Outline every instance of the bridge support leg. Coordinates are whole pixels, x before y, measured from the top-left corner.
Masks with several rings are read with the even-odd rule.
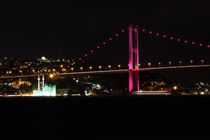
[[[138,71],[133,71],[133,69],[139,69],[139,50],[138,33],[138,27],[133,27],[132,24],[129,28],[129,65],[128,63],[129,67],[129,70],[128,74],[129,74],[128,82],[129,86],[128,84],[128,89],[129,93],[132,93],[134,91],[138,91],[140,90],[140,86],[139,73]]]

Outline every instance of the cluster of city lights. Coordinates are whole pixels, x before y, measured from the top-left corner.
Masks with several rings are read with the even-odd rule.
[[[68,68],[63,65],[60,65],[60,69],[56,69],[54,68],[50,69],[34,70],[34,69],[32,70],[33,74],[41,72],[48,73],[63,73],[67,72],[82,71],[86,71],[103,70],[120,69],[124,69],[128,67],[128,65],[122,64],[111,65],[109,64],[110,65],[106,65],[90,66],[86,66],[74,67],[70,67]],[[143,64],[139,64],[140,67],[142,68],[146,66],[147,67],[152,67],[157,66],[161,67],[165,66],[188,65],[202,65],[207,64],[204,59],[198,60],[200,61],[196,60],[197,61],[190,59],[192,60],[186,61],[179,61],[175,62],[171,61],[165,62],[160,62],[160,61],[155,63],[151,62],[147,62]],[[12,75],[17,72],[10,70],[9,70],[5,72],[5,75]],[[21,70],[17,71],[22,75],[23,71]],[[54,76],[55,75],[50,75],[50,78],[53,78]],[[30,72],[29,74],[31,74]]]
[[[85,59],[96,52],[97,50],[105,47],[111,43],[111,41],[118,39],[122,33],[126,32],[126,29],[123,29],[119,32],[118,32],[111,36],[100,44],[94,48],[90,50],[86,51],[86,52],[76,59],[77,60],[80,62],[84,62]]]
[[[189,45],[195,47],[203,47],[210,48],[210,45],[208,44],[203,43],[199,42],[192,41],[184,39],[181,37],[177,37],[171,34],[161,33],[150,30],[145,28],[141,26],[138,26],[141,27],[138,29],[140,29],[139,31],[147,34],[151,36],[153,36],[157,38],[165,39],[169,39],[175,41],[179,43],[184,43],[182,44]]]

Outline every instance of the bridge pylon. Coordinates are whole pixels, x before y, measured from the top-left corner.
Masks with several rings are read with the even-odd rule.
[[[129,62],[128,67],[129,65],[129,70],[128,75],[129,73],[128,84],[128,89],[129,93],[132,93],[134,91],[140,91],[140,87],[139,72],[137,71],[133,71],[133,69],[139,69],[139,43],[138,32],[138,28],[136,25],[135,27],[131,25],[129,27]]]

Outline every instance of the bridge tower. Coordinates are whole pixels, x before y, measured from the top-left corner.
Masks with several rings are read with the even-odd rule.
[[[128,84],[128,89],[129,93],[132,93],[132,91],[139,91],[140,89],[139,72],[137,71],[132,70],[135,69],[139,69],[139,45],[138,32],[138,28],[137,26],[133,27],[134,26],[130,25],[129,30],[129,65],[128,63],[129,69],[129,73],[128,71],[129,76],[128,81],[129,79]]]

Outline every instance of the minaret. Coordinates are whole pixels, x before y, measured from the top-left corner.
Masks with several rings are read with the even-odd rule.
[[[45,82],[44,84],[45,77],[44,79],[44,74],[42,74],[42,89],[43,89]]]
[[[40,74],[38,74],[38,89],[40,92]]]

